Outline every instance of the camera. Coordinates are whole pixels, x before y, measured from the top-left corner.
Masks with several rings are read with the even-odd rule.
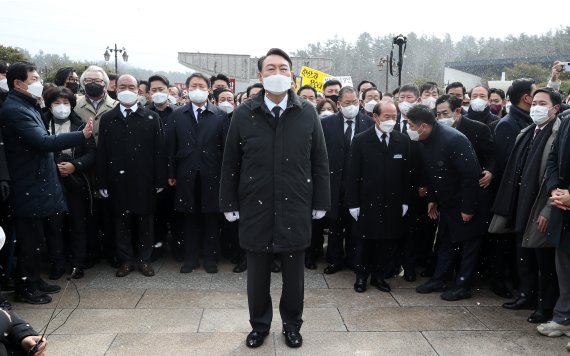
[[[407,37],[401,34],[393,38],[393,44],[400,46],[404,45],[407,41]]]

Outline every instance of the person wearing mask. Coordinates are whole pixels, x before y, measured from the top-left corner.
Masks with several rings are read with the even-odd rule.
[[[490,90],[488,87],[481,85],[475,85],[469,94],[471,99],[470,104],[467,115],[471,119],[480,122],[488,126],[493,132],[500,119],[500,118],[492,113],[489,106],[490,105],[489,98],[491,94]]]
[[[75,94],[79,93],[79,77],[75,71],[73,67],[65,67],[59,69],[56,74],[54,80],[54,84],[58,86],[65,87],[71,90]]]
[[[467,95],[465,86],[460,82],[452,82],[446,86],[445,93],[454,96],[463,101],[462,108],[462,115],[466,117],[469,107],[469,102],[470,100],[469,95]]]
[[[399,113],[395,129],[399,132],[406,134],[407,132],[407,113],[413,106],[417,104],[421,101],[420,97],[420,93],[418,87],[414,84],[406,84],[401,87],[398,92],[397,97],[398,107]]]
[[[310,103],[315,107],[317,106],[317,100],[316,102],[317,95],[317,91],[312,86],[308,85],[304,85],[297,91],[297,95],[306,100]]]
[[[220,212],[219,207],[220,175],[222,159],[229,122],[227,113],[208,101],[210,85],[209,78],[200,73],[194,73],[185,81],[191,103],[174,113],[166,135],[168,146],[168,184],[175,188],[175,211],[184,215],[183,222],[185,259],[179,273],[189,273],[200,266],[199,261],[200,251],[203,256],[206,273],[217,273],[218,256],[220,251],[219,234],[219,222]]]
[[[559,293],[555,263],[555,249],[547,243],[546,238],[552,207],[548,199],[550,195],[546,188],[544,179],[547,160],[560,125],[560,121],[557,117],[562,100],[561,95],[549,88],[542,88],[534,91],[530,113],[533,123],[522,130],[515,141],[515,145],[508,161],[492,210],[496,214],[502,216],[507,226],[513,228],[517,235],[517,270],[519,281],[517,304],[536,309],[526,320],[532,323],[544,323],[552,319],[554,306]],[[511,302],[508,306],[515,306],[515,302]]]
[[[391,267],[390,260],[395,254],[397,241],[402,235],[403,217],[407,213],[410,193],[409,140],[404,134],[393,131],[397,116],[397,109],[394,103],[381,102],[373,110],[373,117],[375,125],[354,138],[350,151],[350,160],[347,190],[347,205],[351,215],[355,221],[352,232],[355,243],[355,265],[356,281],[354,285],[355,291],[361,293],[366,290],[368,276],[371,275],[371,285],[384,292],[390,292],[391,288],[384,279],[387,269]]]
[[[342,85],[340,81],[336,80],[329,80],[324,83],[323,87],[323,91],[325,98],[331,99],[336,105],[339,99],[339,93],[342,87]]]
[[[232,114],[236,107],[234,94],[231,89],[227,88],[218,88],[213,91],[214,104],[227,113],[231,119]]]
[[[304,288],[304,250],[310,245],[311,219],[321,219],[330,207],[329,170],[323,132],[314,107],[297,96],[291,89],[291,59],[283,50],[274,48],[258,60],[259,77],[264,87],[261,93],[237,108],[232,119],[224,152],[220,190],[220,207],[228,220],[240,220],[239,229],[240,244],[247,252],[247,288],[251,330],[246,339],[246,345],[253,348],[261,346],[271,327],[273,312],[270,292],[271,268],[275,253],[281,258],[283,286],[279,307],[286,344],[290,347],[301,347],[303,340],[301,334]]]
[[[501,89],[491,88],[489,98],[489,108],[492,114],[493,114],[500,118],[504,117],[507,113],[505,108],[507,103],[506,98],[505,92]]]
[[[154,237],[153,223],[156,204],[156,195],[164,189],[166,182],[166,161],[164,157],[164,134],[159,115],[152,111],[138,105],[138,82],[132,75],[124,74],[117,77],[117,94],[120,104],[101,117],[99,141],[97,145],[96,166],[96,186],[102,198],[111,198],[115,227],[117,256],[121,264],[116,273],[116,277],[124,277],[134,270],[136,264],[143,276],[154,276],[154,270],[150,262]],[[137,238],[132,235],[131,227],[136,224]],[[137,241],[135,254],[132,240]]]
[[[337,105],[332,100],[328,99],[324,99],[317,105],[316,109],[318,114],[319,114],[319,118],[324,119],[322,118],[336,114],[338,111]]]
[[[421,103],[427,106],[431,109],[435,109],[435,102],[439,96],[438,85],[434,82],[428,82],[424,84],[419,88],[420,94],[420,99]]]
[[[419,141],[421,157],[428,177],[428,216],[434,220],[439,219],[437,232],[438,234],[437,261],[434,273],[430,280],[415,289],[419,293],[443,292],[446,286],[446,277],[456,259],[457,251],[461,251],[460,264],[453,285],[440,295],[443,300],[454,301],[471,297],[471,287],[477,266],[481,232],[479,227],[481,216],[478,211],[480,166],[471,144],[465,136],[453,128],[438,124],[432,110],[421,104],[408,110],[409,127],[408,134],[413,141]]]
[[[9,90],[6,77],[6,72],[8,67],[5,61],[0,61],[0,110],[2,107],[3,103],[6,99]]]
[[[377,87],[375,83],[372,82],[367,80],[364,80],[360,82],[357,87],[357,90],[359,94],[359,99],[362,100],[364,99],[364,91],[370,88],[375,88]]]
[[[181,106],[181,99],[180,90],[176,85],[172,84],[171,83],[168,87],[168,91],[169,95],[168,99],[170,103],[177,106]]]
[[[109,82],[107,86],[107,95],[116,101],[117,100],[116,89],[116,80],[118,76],[116,74],[110,73],[108,75]]]
[[[82,131],[64,133],[57,135],[50,135],[46,127],[42,112],[38,105],[38,100],[41,96],[43,88],[35,65],[29,62],[16,62],[10,66],[7,72],[8,85],[10,90],[9,95],[0,113],[0,125],[4,138],[4,145],[11,181],[9,204],[11,213],[15,220],[17,268],[16,300],[32,304],[43,304],[51,302],[51,297],[46,293],[58,293],[62,287],[47,284],[40,276],[41,264],[41,248],[44,238],[43,226],[47,218],[66,212],[67,208],[53,152],[81,145],[92,136],[93,123],[90,119]]]
[[[357,91],[353,87],[347,86],[339,91],[337,106],[339,110],[335,115],[328,116],[321,120],[326,144],[330,172],[330,185],[331,209],[326,213],[325,222],[329,229],[328,245],[326,259],[329,264],[324,270],[324,274],[333,274],[347,267],[354,268],[354,247],[350,229],[354,221],[350,214],[345,202],[348,176],[349,153],[353,137],[371,127],[374,123],[371,118],[359,112],[360,102]]]
[[[372,117],[372,113],[375,106],[381,101],[382,97],[382,93],[378,89],[374,87],[369,87],[371,88],[365,89],[362,93],[362,97],[361,104],[364,110],[364,113]]]

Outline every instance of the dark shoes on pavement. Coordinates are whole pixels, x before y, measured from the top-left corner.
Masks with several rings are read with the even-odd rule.
[[[374,276],[371,280],[370,284],[375,287],[379,290],[383,292],[389,292],[391,291],[391,287],[389,285],[383,278],[379,277],[374,278]]]
[[[345,265],[332,263],[333,264],[329,264],[324,270],[324,274],[333,274],[344,269],[344,266]]]
[[[123,264],[122,264],[116,272],[116,277],[124,277],[134,270],[134,266],[129,264],[125,264],[127,263]]]
[[[287,331],[283,330],[284,338],[285,336],[285,341],[287,346],[293,348],[297,348],[301,346],[303,341],[301,334],[297,331]]]
[[[502,306],[503,308],[511,310],[518,310],[525,309],[532,310],[536,309],[537,303],[536,305],[536,301],[530,299],[525,297],[520,297],[515,300],[516,301],[508,302],[504,303]]]
[[[453,288],[446,291],[441,294],[441,299],[448,301],[457,301],[465,299],[468,299],[472,297],[472,295],[469,289],[462,287],[455,287],[457,288]]]
[[[545,323],[551,320],[553,316],[552,312],[546,312],[538,310],[534,312],[526,319],[530,323],[534,323],[538,324]]]
[[[236,273],[241,273],[247,270],[247,264],[244,260],[243,262],[239,262],[233,269],[233,272]]]
[[[31,304],[46,304],[51,302],[52,298],[44,292],[38,289],[31,290],[29,289],[22,291],[16,291],[15,296],[15,301]]]
[[[490,288],[492,292],[498,296],[506,299],[510,299],[514,297],[512,293],[507,287],[504,283],[499,283],[495,282],[491,284]]]
[[[416,292],[423,294],[433,293],[434,292],[443,292],[444,288],[445,288],[445,284],[443,281],[435,280],[429,280],[429,281],[417,287],[416,288]]]
[[[250,347],[251,348],[256,348],[262,345],[264,341],[265,337],[270,333],[268,331],[262,332],[255,331],[251,331],[248,335],[246,339],[246,346]]]
[[[357,277],[356,281],[354,285],[354,290],[358,293],[362,293],[366,291],[367,287],[367,278],[361,277]]]
[[[151,277],[155,275],[155,273],[153,267],[148,263],[142,263],[140,264],[139,264],[138,268],[141,273],[142,274],[147,277]]]

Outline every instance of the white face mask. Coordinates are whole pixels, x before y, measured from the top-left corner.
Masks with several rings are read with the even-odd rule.
[[[469,107],[469,105],[464,105],[466,106],[462,106],[462,108],[466,113],[468,111]]]
[[[394,120],[388,120],[380,123],[379,126],[380,130],[386,133],[391,133],[393,130],[396,123],[396,121]]]
[[[157,105],[161,105],[165,103],[168,99],[168,94],[166,93],[161,92],[157,92],[153,94],[152,97],[153,102]]]
[[[177,100],[174,96],[168,95],[168,100],[171,104],[175,105],[177,104]]]
[[[366,103],[365,104],[364,108],[367,112],[372,113],[374,108],[378,103],[374,100],[372,100]]]
[[[325,110],[321,112],[319,116],[321,117],[319,118],[324,118],[330,116],[334,114],[334,112],[327,110]]]
[[[208,92],[200,89],[196,89],[194,90],[188,91],[188,96],[190,100],[194,103],[199,104],[206,102],[208,97]]]
[[[530,111],[530,115],[534,123],[538,126],[539,126],[547,122],[549,118],[549,108],[548,108],[544,106],[540,106],[536,105],[537,106],[532,106]]]
[[[226,101],[225,102],[221,102],[218,106],[227,113],[229,114],[233,112],[234,110],[234,105]]]
[[[32,95],[35,99],[41,98],[43,90],[43,84],[38,81],[35,82],[29,85],[26,91]]]
[[[442,124],[442,125],[451,127],[455,121],[453,117],[447,117],[449,118],[444,118],[438,119],[437,123]]]
[[[412,103],[405,101],[398,104],[400,111],[404,116],[406,116],[408,112],[415,104],[416,103]]]
[[[59,104],[51,107],[51,111],[54,117],[61,120],[64,120],[68,118],[71,112],[71,108],[70,105],[63,104]]]
[[[476,112],[483,112],[487,106],[487,101],[480,98],[476,98],[476,99],[471,100],[470,105],[472,110]]]
[[[359,109],[359,106],[357,105],[348,105],[350,106],[342,107],[341,106],[342,113],[344,117],[348,119],[352,119],[356,117],[358,113]]]
[[[413,131],[409,129],[408,128],[407,133],[408,135],[412,141],[419,141],[420,133],[419,135],[418,131]]]
[[[510,111],[511,105],[513,105],[509,102],[505,107],[506,112],[509,113]]]
[[[138,98],[139,103],[143,106],[145,106],[147,102],[146,96],[142,95],[139,95]]]
[[[125,91],[122,91],[117,94],[117,98],[122,105],[126,106],[131,106],[137,103],[139,97],[137,93],[127,90],[123,90]]]
[[[279,95],[284,93],[291,88],[291,77],[278,74],[264,77],[262,83],[265,90],[272,94]]]
[[[0,90],[5,91],[3,92],[8,92],[9,90],[7,82],[7,79],[3,79],[1,80],[0,81]]]
[[[422,99],[422,104],[427,106],[431,109],[434,109],[435,107],[436,99],[432,97],[427,97],[429,98]]]

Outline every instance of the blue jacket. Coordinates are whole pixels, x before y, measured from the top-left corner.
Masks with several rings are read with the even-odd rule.
[[[81,131],[51,136],[45,126],[41,110],[34,99],[12,89],[0,112],[0,125],[4,140],[8,168],[11,178],[10,196],[8,201],[11,212],[16,218],[43,218],[67,211],[67,208],[59,179],[53,152],[82,144],[86,139]]]

